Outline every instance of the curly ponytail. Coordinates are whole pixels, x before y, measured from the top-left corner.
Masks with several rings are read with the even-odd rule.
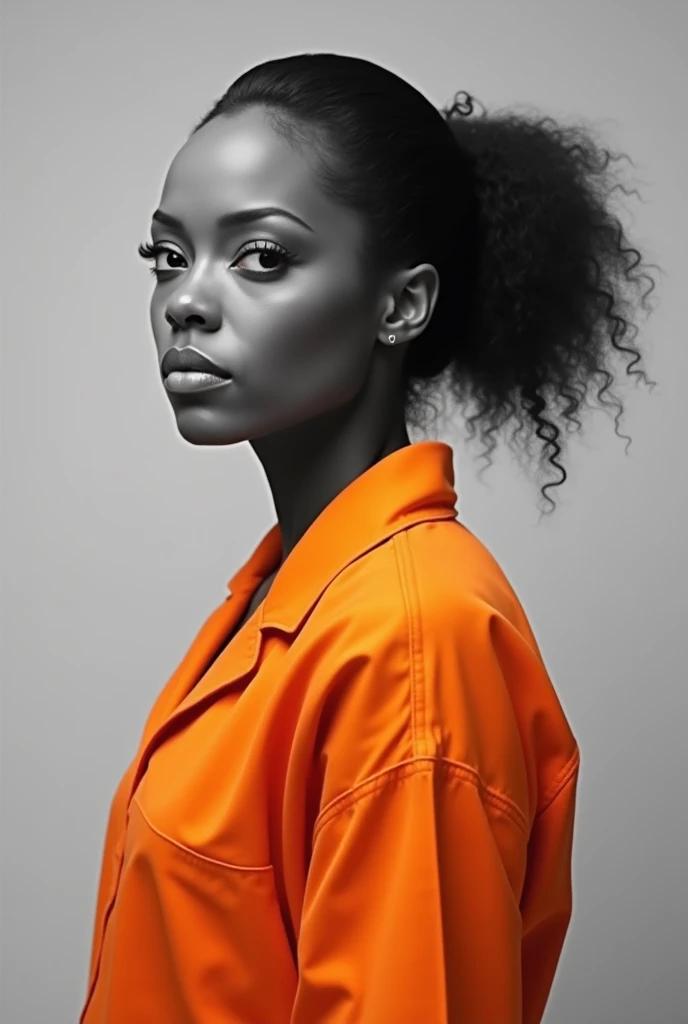
[[[473,117],[473,97],[460,91],[451,106],[438,109],[407,81],[371,62],[346,55],[308,53],[267,61],[242,74],[196,126],[194,132],[215,117],[257,105],[265,109],[273,125],[294,147],[306,147],[319,155],[317,177],[324,194],[361,214],[369,226],[365,259],[373,273],[427,261],[437,268],[441,285],[433,316],[424,332],[408,344],[404,364],[405,412],[409,424],[426,431],[434,397],[453,398],[464,414],[470,443],[479,431],[489,466],[498,434],[511,422],[516,427],[507,443],[517,454],[532,457],[533,438],[539,438],[538,479],[549,465],[561,475],[540,489],[553,509],[547,489],[561,485],[568,476],[561,460],[571,428],[583,426],[578,416],[596,383],[599,405],[616,407],[615,433],[630,442],[618,429],[624,406],[612,390],[611,358],[622,353],[631,357],[625,373],[655,387],[638,365],[642,356],[631,343],[639,331],[632,321],[643,280],[649,283],[640,304],[644,310],[655,284],[608,204],[613,191],[631,192],[613,180],[609,162],[617,159],[583,126],[559,126],[550,118],[535,119],[510,112]]]
[[[616,408],[615,433],[631,442],[617,431],[624,407],[610,389],[614,379],[607,365],[616,352],[633,356],[625,370],[654,388],[643,369],[633,369],[640,359],[638,351],[623,340],[638,333],[625,317],[632,315],[634,297],[644,280],[649,283],[642,305],[656,285],[640,267],[641,255],[625,238],[622,225],[605,204],[617,187],[629,194],[609,173],[610,161],[621,158],[598,146],[589,132],[579,127],[560,127],[551,118],[531,119],[511,113],[473,118],[473,99],[467,92],[457,93],[453,106],[441,110],[461,150],[472,159],[478,210],[478,236],[473,245],[479,264],[471,331],[464,335],[456,351],[446,351],[449,390],[463,407],[473,398],[477,410],[466,418],[471,441],[479,422],[488,460],[496,445],[493,435],[510,421],[529,434],[522,446],[529,452],[533,434],[542,441],[539,465],[541,473],[547,461],[561,473],[560,481],[544,485],[541,493],[566,481],[566,470],[558,459],[566,447],[561,428],[582,427],[578,414],[594,381],[598,381],[597,401]],[[445,335],[448,348],[454,339],[448,330]]]

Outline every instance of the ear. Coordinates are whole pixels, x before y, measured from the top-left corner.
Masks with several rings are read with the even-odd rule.
[[[389,283],[386,304],[387,310],[382,320],[376,337],[385,344],[390,344],[389,337],[394,336],[394,345],[398,346],[415,338],[425,330],[433,314],[439,292],[439,275],[433,264],[423,263],[413,268],[397,272]]]

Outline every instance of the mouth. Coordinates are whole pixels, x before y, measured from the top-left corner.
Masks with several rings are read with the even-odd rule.
[[[192,346],[188,345],[182,348],[172,347],[165,353],[160,368],[164,380],[175,374],[180,375],[188,373],[210,375],[223,380],[231,379],[231,375],[225,368],[217,364],[201,351]]]

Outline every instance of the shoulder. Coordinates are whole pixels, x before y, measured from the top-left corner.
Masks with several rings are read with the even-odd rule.
[[[321,699],[342,722],[349,713],[354,724],[364,718],[376,728],[396,722],[398,754],[407,757],[437,754],[459,760],[473,757],[479,729],[493,730],[495,719],[508,720],[510,696],[507,662],[517,648],[527,647],[532,661],[540,657],[527,630],[527,622],[512,588],[488,549],[455,521],[434,521],[399,531],[349,564],[326,589],[312,615],[300,650],[313,653],[313,685],[322,688]]]
[[[496,559],[483,542],[457,520],[424,521],[399,532],[360,555],[335,578],[321,598],[321,621],[329,623],[332,632],[340,636],[345,632],[347,643],[368,644],[371,656],[384,657],[391,647],[408,645],[419,628],[429,640],[441,641],[449,636],[470,636],[471,627],[482,628],[485,620],[495,616],[503,618],[532,637],[527,619],[513,587]]]
[[[362,778],[418,757],[467,767],[482,786],[505,796],[526,816],[538,805],[558,772],[577,748],[526,615],[512,585],[488,548],[456,520],[421,523],[395,534],[345,567],[322,596],[316,615],[321,618],[315,686],[320,686],[319,703],[333,750],[365,751],[366,759],[356,762]]]

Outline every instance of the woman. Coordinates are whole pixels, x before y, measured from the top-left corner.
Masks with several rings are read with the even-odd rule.
[[[170,166],[144,255],[157,275],[150,315],[163,381],[181,436],[197,446],[250,442],[266,473],[279,519],[229,583],[230,594],[209,616],[150,713],[137,754],[113,797],[100,881],[88,989],[80,1024],[448,1024],[533,1024],[542,1018],[572,912],[571,865],[579,751],[522,607],[494,557],[458,519],[451,447],[434,439],[410,443],[406,421],[423,424],[422,404],[442,386],[464,407],[471,398],[492,451],[492,433],[513,420],[542,442],[542,456],[565,477],[559,423],[571,426],[593,380],[608,388],[607,360],[614,350],[640,356],[624,339],[629,324],[616,307],[619,288],[640,287],[639,257],[604,204],[607,162],[583,132],[515,117],[471,119],[472,103],[439,111],[403,79],[365,60],[329,54],[306,54],[267,62],[243,74],[198,125]]]

